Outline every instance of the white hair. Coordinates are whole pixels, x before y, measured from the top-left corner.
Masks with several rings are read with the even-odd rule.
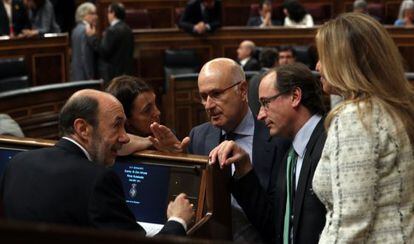
[[[405,0],[401,3],[398,16],[398,19],[404,19],[404,14],[405,10],[410,9],[414,9],[414,1],[412,0]]]
[[[75,18],[76,22],[80,22],[83,21],[85,16],[90,13],[97,10],[94,4],[89,2],[86,2],[82,4],[77,8],[75,15]]]

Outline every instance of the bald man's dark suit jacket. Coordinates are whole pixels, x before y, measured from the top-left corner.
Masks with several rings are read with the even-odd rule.
[[[285,210],[286,192],[286,156],[281,166],[272,172],[271,181],[271,186],[272,190],[270,194],[263,189],[258,178],[259,173],[254,169],[242,178],[233,181],[232,186],[233,196],[235,197],[254,226],[260,231],[263,238],[270,243],[283,243],[283,226]],[[326,210],[324,206],[320,201],[313,191],[312,186],[313,176],[320,158],[326,139],[326,135],[322,119],[315,128],[307,145],[296,193],[295,192],[293,229],[293,244],[299,243],[308,244],[318,243],[320,233],[324,227]]]
[[[121,181],[114,171],[110,169],[88,160],[80,148],[73,143],[65,139],[61,139],[54,147],[29,151],[17,154],[9,163],[0,181],[0,196],[3,203],[5,217],[9,219],[53,223],[77,226],[91,227],[103,229],[115,229],[136,231],[141,234],[145,234],[144,229],[136,223],[135,217],[126,204]],[[172,234],[185,235],[184,229],[178,222],[168,221],[160,233],[164,234]]]

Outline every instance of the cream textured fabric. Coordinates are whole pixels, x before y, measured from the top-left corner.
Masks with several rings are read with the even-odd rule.
[[[372,114],[363,113],[364,118],[372,118],[365,128],[358,115],[357,104],[347,104],[333,119],[329,129],[325,146],[313,180],[314,191],[325,205],[327,209],[326,223],[320,238],[320,243],[414,243],[414,167],[413,150],[408,137],[404,130],[399,134],[396,128],[402,128],[402,124],[395,124],[390,115],[378,105],[374,105]]]

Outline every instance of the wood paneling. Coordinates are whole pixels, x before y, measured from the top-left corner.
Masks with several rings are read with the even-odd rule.
[[[58,115],[62,107],[68,98],[75,92],[81,89],[89,88],[94,89],[102,89],[102,81],[81,81],[79,82],[70,82],[66,83],[40,86],[33,88],[29,88],[0,93],[0,112],[9,114],[21,127],[26,137],[54,139],[58,138]]]
[[[194,36],[183,32],[175,28],[163,29],[134,30],[135,46],[135,55],[138,63],[137,74],[147,80],[159,93],[164,83],[163,62],[165,49],[195,49],[200,58],[202,64],[213,58],[222,57],[236,58],[236,50],[240,42],[247,39],[255,42],[257,46],[303,45],[314,45],[314,39],[317,28],[289,28],[279,27],[264,29],[241,27],[224,27],[213,34],[204,36]],[[399,28],[391,26],[385,26],[402,52],[401,53],[407,64],[407,71],[414,71],[414,60],[411,58],[414,51],[414,28]]]
[[[69,62],[69,54],[68,56],[69,43],[67,34],[54,34],[48,37],[39,38],[13,39],[4,39],[0,40],[0,58],[6,58],[20,56],[25,58],[27,69],[32,86],[38,85],[64,82],[68,80]]]
[[[153,28],[166,28],[175,27],[175,9],[181,7],[185,7],[187,0],[126,0],[122,1],[126,8],[148,9]],[[222,0],[222,5],[223,9],[222,14],[223,26],[245,26],[250,14],[250,6],[259,2],[258,0]],[[317,13],[321,12],[318,10],[314,12],[315,8],[319,8],[329,17],[334,17],[343,12],[350,10],[353,2],[353,0],[347,0],[343,1],[337,0],[300,0],[311,13]],[[388,24],[392,24],[398,16],[398,9],[401,2],[400,0],[374,0],[369,3],[380,3],[384,5],[385,23]],[[105,28],[108,26],[106,14],[107,7],[113,0],[97,0],[99,20],[101,28]],[[322,23],[326,18],[323,16],[314,16],[317,23]],[[276,9],[279,20],[283,20],[282,12]],[[283,1],[276,1],[275,5],[280,7],[280,5]]]

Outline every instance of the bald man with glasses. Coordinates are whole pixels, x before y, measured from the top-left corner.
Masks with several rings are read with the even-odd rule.
[[[265,125],[254,117],[248,105],[247,95],[248,85],[246,81],[244,72],[239,64],[230,59],[224,58],[217,58],[206,63],[201,70],[198,79],[198,86],[201,101],[209,117],[210,121],[200,125],[192,129],[189,136],[190,140],[188,147],[188,152],[194,154],[205,155],[209,155],[210,151],[218,145],[225,139],[234,141],[247,152],[257,174],[261,187],[270,193],[270,174],[282,161],[283,157],[290,145],[289,141],[275,137],[270,137],[269,132]],[[232,214],[233,238],[234,242],[262,243],[263,241],[257,229],[253,227],[247,219],[240,206],[232,198]],[[159,137],[165,138],[165,134]]]

